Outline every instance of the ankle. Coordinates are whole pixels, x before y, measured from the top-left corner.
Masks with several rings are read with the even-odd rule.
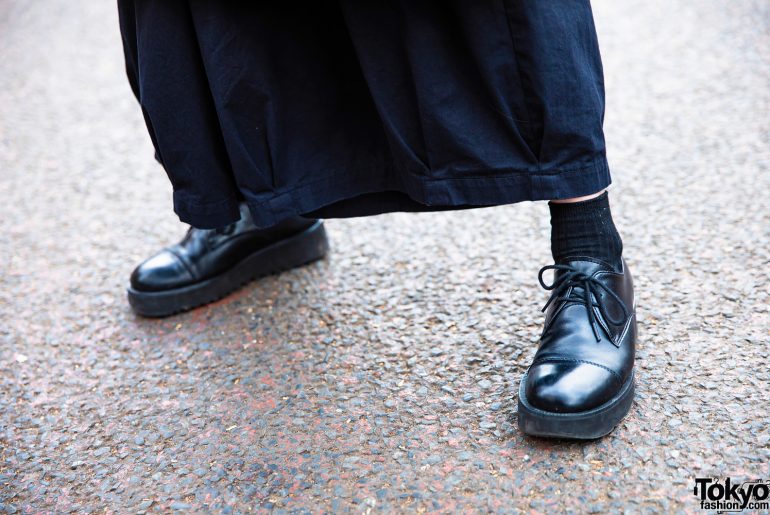
[[[606,189],[596,192],[596,193],[584,196],[576,197],[565,199],[555,199],[550,201],[550,203],[555,204],[571,204],[583,202],[595,199],[607,193]]]
[[[615,268],[620,269],[623,244],[612,219],[607,191],[584,200],[575,202],[549,202],[552,229],[551,242],[552,253],[554,260],[558,262],[577,257],[589,257],[603,261]]]

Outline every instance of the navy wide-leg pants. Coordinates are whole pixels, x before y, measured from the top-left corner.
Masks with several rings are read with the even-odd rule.
[[[368,215],[390,211],[421,211],[497,205],[522,201],[574,197],[596,192],[610,184],[602,127],[604,103],[602,68],[589,0],[319,0],[314,2],[169,0],[117,0],[129,80],[140,103],[159,159],[173,184],[175,210],[182,220],[202,229],[220,226],[238,219],[238,202],[247,201],[258,225],[267,226],[294,215],[331,217]]]

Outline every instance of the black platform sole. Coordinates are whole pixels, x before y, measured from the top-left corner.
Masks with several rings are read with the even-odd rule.
[[[518,424],[521,431],[526,434],[532,436],[574,439],[595,439],[609,434],[629,411],[632,405],[634,396],[634,376],[633,371],[618,393],[611,399],[602,405],[588,411],[576,413],[563,413],[547,412],[531,406],[527,400],[525,392],[526,373],[522,379],[519,390],[518,417]]]
[[[148,317],[163,317],[189,310],[220,299],[246,284],[258,278],[300,266],[323,258],[329,249],[323,222],[319,220],[307,229],[291,237],[277,242],[251,255],[226,272],[201,282],[180,288],[156,292],[146,292],[128,288],[127,292],[130,305],[137,314]]]

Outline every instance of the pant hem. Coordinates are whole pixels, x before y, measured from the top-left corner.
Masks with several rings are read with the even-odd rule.
[[[380,170],[367,170],[355,175],[343,173],[318,181],[306,183],[283,191],[261,193],[241,192],[248,205],[257,226],[268,227],[290,217],[311,213],[315,216],[330,218],[364,216],[394,211],[431,211],[473,207],[486,207],[529,201],[563,199],[589,195],[606,188],[612,182],[606,156],[602,155],[573,167],[544,171],[512,171],[484,170],[464,171],[463,175],[444,178],[427,177],[416,173],[399,173],[390,175],[398,180],[384,181]],[[238,201],[235,196],[213,203],[198,202],[175,191],[174,197],[175,211],[182,221],[201,228],[219,227],[239,220]],[[376,208],[363,210],[352,201],[349,209],[345,210],[345,201],[361,196],[387,192],[403,193],[412,204],[381,202]],[[327,212],[324,208],[332,205],[336,206]]]
[[[240,218],[239,203],[235,196],[212,202],[211,201],[203,202],[199,201],[184,194],[183,192],[175,191],[173,196],[174,210],[182,222],[189,224],[196,228],[207,229],[219,228],[239,220]]]
[[[366,177],[372,174],[364,174],[361,181],[351,180],[350,174],[345,174],[325,180],[299,186],[287,191],[270,194],[266,196],[243,193],[257,225],[268,226],[279,222],[283,219],[308,213],[327,218],[365,216],[394,211],[431,211],[473,207],[487,207],[529,201],[561,199],[590,195],[608,187],[612,181],[606,157],[601,156],[578,167],[540,172],[529,171],[500,173],[489,170],[470,172],[464,177],[432,178],[399,172],[399,184],[367,184]],[[343,201],[363,195],[386,192],[403,192],[413,202],[413,206],[405,207],[402,202],[391,205],[385,202],[373,210],[368,208],[364,213],[355,207],[346,212]],[[323,209],[333,204],[336,208],[328,213]]]

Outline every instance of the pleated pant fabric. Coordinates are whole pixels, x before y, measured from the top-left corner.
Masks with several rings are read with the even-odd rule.
[[[603,132],[604,98],[602,66],[589,0],[319,0],[314,2],[167,0],[117,0],[129,82],[141,106],[156,153],[173,186],[174,208],[181,220],[201,228],[218,227],[238,219],[238,202],[247,202],[258,226],[269,226],[291,216],[342,217],[370,215],[392,211],[429,211],[498,205],[524,201],[575,197],[599,191],[610,183]]]

